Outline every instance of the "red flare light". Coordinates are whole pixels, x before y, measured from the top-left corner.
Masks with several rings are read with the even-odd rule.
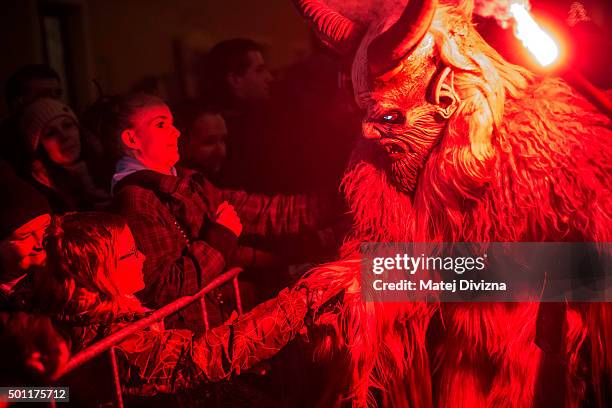
[[[544,31],[536,22],[523,4],[513,3],[510,7],[510,12],[516,22],[515,31],[516,36],[537,60],[543,67],[549,66],[558,59],[560,53],[558,45],[549,34]]]

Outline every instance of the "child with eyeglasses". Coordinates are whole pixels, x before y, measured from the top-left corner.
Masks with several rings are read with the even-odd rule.
[[[50,314],[56,326],[71,342],[71,351],[75,352],[143,317],[149,312],[133,294],[144,288],[142,268],[145,257],[138,249],[128,226],[122,217],[105,213],[70,213],[53,219],[45,238],[48,273],[42,274],[36,286],[41,309]],[[125,388],[138,395],[151,395],[160,392],[175,392],[198,384],[220,380],[246,369],[275,354],[299,333],[309,312],[321,305],[320,299],[315,300],[306,286],[302,285],[296,288],[283,290],[276,298],[261,304],[248,313],[232,320],[197,337],[189,330],[168,330],[152,327],[132,335],[117,346],[117,354],[123,369],[121,375]]]

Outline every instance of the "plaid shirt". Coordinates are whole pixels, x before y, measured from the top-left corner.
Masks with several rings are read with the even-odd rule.
[[[125,183],[115,190],[114,203],[115,210],[126,217],[139,249],[147,256],[143,269],[146,287],[139,295],[150,307],[160,307],[182,296],[194,294],[225,269],[225,261],[221,253],[201,239],[202,233],[210,224],[218,205],[226,199],[233,205],[240,218],[244,234],[275,235],[293,233],[316,228],[319,210],[316,198],[304,195],[282,196],[271,196],[219,189],[209,183],[200,173],[183,171],[178,177],[157,175],[155,181],[149,182]],[[168,326],[202,331],[203,327],[199,305],[194,305],[181,312],[176,319],[167,320]],[[211,326],[221,323],[231,310],[223,310],[222,294],[218,291],[208,295],[207,305],[216,307],[207,307]]]

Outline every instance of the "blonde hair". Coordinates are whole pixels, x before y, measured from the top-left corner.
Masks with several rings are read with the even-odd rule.
[[[70,213],[54,218],[46,233],[44,245],[47,253],[47,266],[48,270],[46,283],[42,288],[47,291],[55,292],[50,306],[67,315],[86,314],[104,319],[111,319],[123,312],[141,312],[145,309],[135,298],[123,296],[111,276],[116,268],[119,255],[116,251],[117,237],[127,226],[126,221],[119,216],[107,213],[86,212],[84,213]]]

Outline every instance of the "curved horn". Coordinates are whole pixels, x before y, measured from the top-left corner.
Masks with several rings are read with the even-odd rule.
[[[401,60],[407,56],[421,40],[429,28],[433,19],[437,4],[437,0],[410,0],[399,18],[390,28],[373,40],[368,49],[368,57],[370,72],[374,77],[378,77],[396,67],[397,67]]]
[[[341,54],[345,54],[353,52],[360,40],[364,30],[362,26],[346,17],[324,4],[319,0],[293,0],[301,15],[309,21],[313,25],[318,36],[326,45]]]

